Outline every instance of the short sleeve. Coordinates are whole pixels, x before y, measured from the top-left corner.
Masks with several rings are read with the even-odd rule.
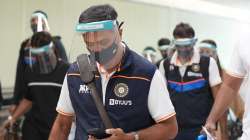
[[[158,69],[156,71],[151,82],[151,85],[148,97],[148,106],[150,113],[152,117],[157,123],[168,119],[176,114],[173,106],[169,96],[169,92],[168,92],[166,83],[165,79]]]
[[[229,75],[240,78],[243,78],[246,74],[247,73],[244,67],[244,66],[241,56],[239,52],[239,49],[240,47],[236,45],[232,54],[230,63],[227,68],[226,71]],[[238,45],[242,45],[240,44],[238,43]]]
[[[210,87],[213,87],[221,83],[222,82],[219,70],[218,65],[214,58],[210,57],[209,70],[209,81]]]
[[[57,112],[63,115],[70,116],[74,116],[74,110],[72,106],[71,100],[69,94],[67,79],[67,74],[64,79],[64,80],[61,91],[57,106],[56,108]]]

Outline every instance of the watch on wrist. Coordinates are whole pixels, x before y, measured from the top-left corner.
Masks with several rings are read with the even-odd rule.
[[[133,137],[134,135],[134,140],[139,140],[139,134],[136,132],[132,132]]]

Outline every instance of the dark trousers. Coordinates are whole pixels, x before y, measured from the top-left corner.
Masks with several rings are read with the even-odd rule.
[[[202,128],[191,128],[189,129],[183,129],[179,130],[179,131],[175,139],[176,140],[197,140],[198,135],[199,136],[201,129]]]

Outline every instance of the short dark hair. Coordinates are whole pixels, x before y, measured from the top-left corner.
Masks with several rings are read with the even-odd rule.
[[[195,32],[194,30],[189,24],[181,22],[182,23],[180,23],[177,25],[176,26],[173,33],[174,38],[191,38],[195,37]]]
[[[31,46],[38,47],[42,46],[47,45],[52,41],[52,36],[50,35],[51,34],[45,31],[41,31],[43,32],[36,32],[32,35],[31,40]]]
[[[39,13],[43,14],[46,18],[47,20],[48,18],[47,12],[46,14],[45,12],[41,10],[37,10],[33,12],[33,14],[38,13]]]
[[[111,5],[107,4],[102,4],[104,5],[95,5],[88,8],[84,11],[81,14],[79,18],[79,23],[86,23],[99,21],[108,20],[116,20],[118,16],[117,12],[116,11]]]
[[[170,39],[166,38],[160,38],[162,39],[158,40],[158,46],[166,45],[170,45],[171,42]]]
[[[200,42],[205,43],[207,43],[212,45],[216,47],[217,49],[217,45],[215,41],[211,39],[206,39]]]

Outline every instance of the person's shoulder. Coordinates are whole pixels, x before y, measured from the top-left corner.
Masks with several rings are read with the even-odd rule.
[[[30,40],[30,38],[27,38],[21,42],[21,49],[24,49],[26,47]]]
[[[79,73],[79,68],[77,62],[76,61],[70,64],[68,69],[68,73]]]
[[[134,67],[138,69],[142,72],[146,72],[149,71],[147,72],[155,71],[157,69],[156,65],[153,64],[146,59],[142,56],[141,56],[135,52],[131,50],[129,51],[131,51],[132,59],[133,59],[132,62]]]

